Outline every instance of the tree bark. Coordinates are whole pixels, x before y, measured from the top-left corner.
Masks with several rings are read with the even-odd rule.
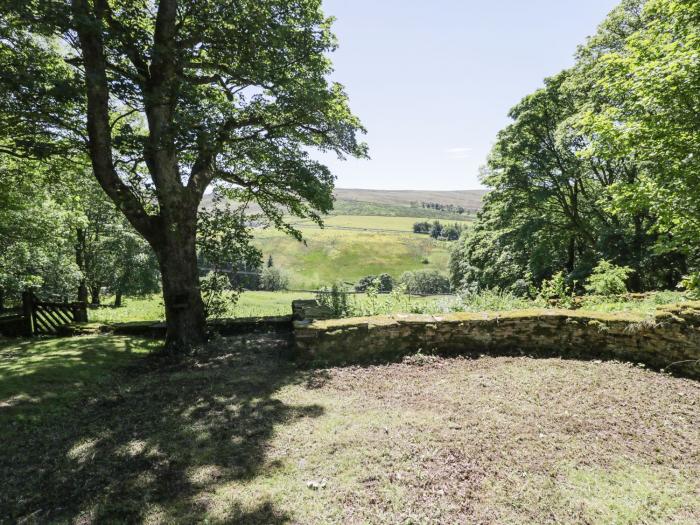
[[[644,249],[643,245],[644,241],[643,217],[638,212],[634,216],[634,232],[632,252],[633,252],[633,264],[632,264],[634,272],[630,277],[629,285],[632,292],[641,292],[643,287],[641,277],[641,262]]]
[[[187,187],[183,186],[179,171],[178,152],[171,130],[176,105],[177,71],[177,56],[176,43],[178,2],[174,0],[159,0],[154,32],[154,45],[149,67],[137,54],[130,58],[139,72],[139,82],[144,94],[144,106],[149,132],[144,151],[144,159],[153,180],[160,209],[158,215],[149,215],[131,189],[120,177],[115,167],[112,149],[112,129],[110,123],[110,89],[107,72],[107,55],[104,48],[102,25],[109,16],[109,7],[106,1],[71,0],[86,75],[88,146],[94,174],[102,187],[135,228],[153,247],[158,257],[162,277],[167,329],[166,349],[171,352],[200,344],[206,340],[206,320],[199,285],[195,242],[197,209],[208,182],[204,162],[199,162],[197,176],[192,175]]]
[[[574,236],[571,236],[569,242],[567,253],[567,259],[566,268],[568,273],[572,273],[575,269],[576,257],[576,241]]]
[[[115,293],[114,307],[121,307],[122,305],[122,297],[123,295],[121,290],[117,290]]]
[[[78,228],[76,234],[76,263],[82,274],[82,276],[78,286],[77,297],[78,302],[82,302],[87,303],[88,299],[88,289],[85,277],[85,250],[86,236],[85,232],[82,228]]]
[[[81,280],[78,287],[77,296],[77,301],[80,302],[87,304],[88,302],[88,289],[85,280]]]
[[[166,319],[166,348],[170,353],[184,350],[206,342],[206,319],[199,284],[199,276],[196,252],[196,210],[191,217],[176,222],[168,231],[164,232],[163,242],[157,244],[156,250],[161,272]]]
[[[100,305],[100,291],[101,287],[97,283],[96,285],[91,287],[90,292],[90,304],[94,306],[96,306]]]
[[[0,288],[0,313],[2,313],[5,311],[4,300],[5,296],[4,289],[2,288]]]

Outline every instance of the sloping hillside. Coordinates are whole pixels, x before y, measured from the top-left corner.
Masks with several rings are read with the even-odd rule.
[[[409,206],[413,203],[428,202],[446,205],[460,206],[469,210],[477,210],[481,208],[482,199],[488,190],[429,191],[421,190],[380,190],[337,188],[335,192],[337,201],[359,201],[378,204],[384,204],[396,206]]]
[[[342,215],[402,217],[449,220],[470,220],[481,207],[483,197],[488,190],[431,191],[413,190],[376,190],[337,188],[334,193],[336,200],[331,215]],[[211,195],[205,195],[202,204],[202,209],[211,206]],[[258,205],[251,204],[248,208],[249,213],[260,213]],[[422,203],[436,204],[441,207],[424,207]],[[459,213],[454,208],[464,208],[464,213]]]

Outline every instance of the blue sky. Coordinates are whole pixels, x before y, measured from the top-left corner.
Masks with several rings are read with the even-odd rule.
[[[324,159],[338,177],[337,186],[349,188],[454,190],[479,188],[478,169],[483,164],[498,131],[508,123],[507,113],[522,97],[540,87],[544,78],[572,65],[575,52],[619,0],[324,0],[325,13],[337,18],[334,28],[341,47],[332,56],[335,68],[334,79],[346,86],[353,111],[363,120],[372,160],[339,162],[332,158]]]

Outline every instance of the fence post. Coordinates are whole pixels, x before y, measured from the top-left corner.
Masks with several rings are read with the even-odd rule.
[[[74,322],[81,323],[88,323],[87,303],[80,301],[73,304],[72,310],[73,312],[73,316]]]
[[[30,336],[34,335],[33,318],[33,294],[29,291],[23,291],[22,294],[22,309],[24,321],[24,328],[23,328],[25,336]]]

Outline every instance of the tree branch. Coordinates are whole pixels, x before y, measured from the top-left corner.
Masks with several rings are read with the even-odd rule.
[[[149,240],[154,240],[154,218],[149,216],[131,190],[119,177],[115,169],[112,153],[110,120],[109,115],[109,90],[106,73],[106,64],[102,39],[99,28],[100,22],[99,18],[92,15],[87,0],[72,0],[73,15],[80,42],[86,74],[87,100],[87,124],[89,140],[88,145],[94,173],[101,186],[136,229]]]

